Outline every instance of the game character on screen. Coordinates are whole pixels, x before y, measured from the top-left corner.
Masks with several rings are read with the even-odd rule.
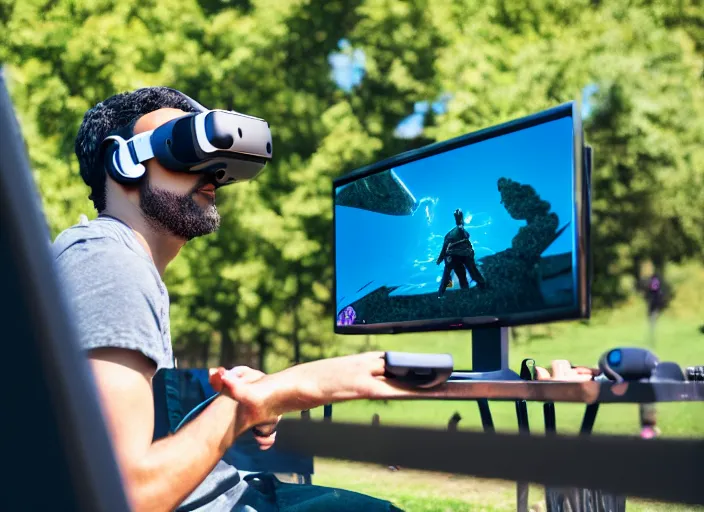
[[[451,274],[454,271],[459,281],[461,289],[469,289],[469,284],[467,278],[465,269],[469,271],[470,276],[477,284],[481,289],[485,289],[486,283],[483,277],[477,268],[474,257],[474,249],[469,239],[470,237],[468,232],[464,226],[464,221],[463,212],[458,208],[454,213],[456,226],[449,231],[445,236],[443,246],[439,256],[436,262],[438,266],[444,261],[445,265],[439,291],[439,297],[443,296],[450,280]]]

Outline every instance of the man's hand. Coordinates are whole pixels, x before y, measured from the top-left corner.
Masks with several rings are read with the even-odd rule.
[[[244,385],[253,383],[265,376],[264,372],[245,366],[237,366],[228,371],[221,367],[210,370],[210,384],[217,393],[223,392],[223,379],[225,375],[229,375],[229,378],[238,382],[238,385]],[[274,420],[256,424],[252,428],[255,439],[259,445],[261,450],[266,450],[270,448],[274,445],[276,436],[276,428],[282,416],[278,416]],[[231,395],[228,388],[225,388],[224,393]]]
[[[361,354],[327,359],[297,365],[277,373],[264,376],[253,381],[242,379],[223,371],[218,373],[219,384],[238,404],[238,414],[242,414],[240,420],[242,429],[247,429],[260,424],[270,423],[284,413],[310,409],[331,403],[349,400],[376,398],[393,398],[416,395],[419,390],[412,390],[384,377],[385,365],[382,352],[370,352]]]
[[[552,368],[552,373],[544,368],[536,366],[536,376],[537,380],[544,381],[581,382],[592,381],[594,373],[591,369],[584,367],[574,367],[566,360],[553,360],[551,364]]]

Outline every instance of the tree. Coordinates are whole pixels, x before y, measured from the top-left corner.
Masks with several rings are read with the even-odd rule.
[[[586,86],[597,88],[585,124],[586,139],[594,148],[594,199],[595,305],[611,305],[624,296],[623,278],[635,273],[639,260],[671,261],[701,255],[704,239],[701,209],[704,187],[701,11],[692,0],[669,5],[643,0],[627,6],[595,1],[357,0],[352,1],[258,0],[228,2],[197,0],[90,1],[86,0],[0,0],[0,58],[9,63],[11,88],[53,236],[76,221],[80,213],[93,213],[73,155],[73,141],[85,110],[116,92],[159,83],[178,88],[210,107],[233,109],[267,119],[274,134],[274,159],[257,181],[226,188],[217,194],[223,222],[218,232],[188,244],[165,275],[172,299],[172,339],[183,365],[233,364],[239,361],[270,369],[336,352],[332,331],[332,179],[345,172],[399,152],[456,136],[581,97]],[[343,41],[366,57],[362,81],[343,91],[332,79],[329,59]],[[444,95],[450,96],[446,113],[429,113],[422,135],[409,141],[394,136],[395,127],[421,101],[433,101]]]
[[[591,2],[496,2],[490,5],[459,1],[451,5],[463,13],[454,19],[474,19],[476,30],[468,30],[464,24],[449,24],[447,30],[454,32],[453,42],[439,58],[445,86],[453,95],[447,114],[439,118],[433,133],[439,141],[493,123],[517,117],[563,102],[579,99],[585,86],[596,85],[599,92],[592,98],[593,112],[585,121],[586,141],[594,147],[593,208],[595,283],[595,306],[612,305],[625,296],[622,277],[635,273],[638,261],[649,258],[661,264],[702,254],[701,212],[695,205],[701,204],[702,176],[702,117],[701,58],[696,56],[694,43],[687,34],[667,27],[649,8],[637,8],[608,4],[593,6]]]

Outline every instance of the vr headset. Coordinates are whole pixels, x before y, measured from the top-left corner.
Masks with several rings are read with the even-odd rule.
[[[116,181],[123,184],[137,184],[146,172],[144,162],[153,158],[170,171],[213,175],[217,187],[255,178],[272,158],[272,140],[269,124],[262,119],[227,110],[210,110],[179,91],[170,89],[183,97],[195,111],[170,121],[154,130],[135,135],[127,140],[117,135],[107,137],[103,143],[105,171]]]

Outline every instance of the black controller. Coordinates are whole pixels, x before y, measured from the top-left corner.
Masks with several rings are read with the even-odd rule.
[[[704,365],[697,366],[687,367],[685,372],[687,380],[692,381],[704,381]]]
[[[396,352],[386,352],[384,356],[385,364],[385,377],[419,388],[431,388],[444,383],[448,380],[453,371],[453,357],[449,354],[431,354]]]

